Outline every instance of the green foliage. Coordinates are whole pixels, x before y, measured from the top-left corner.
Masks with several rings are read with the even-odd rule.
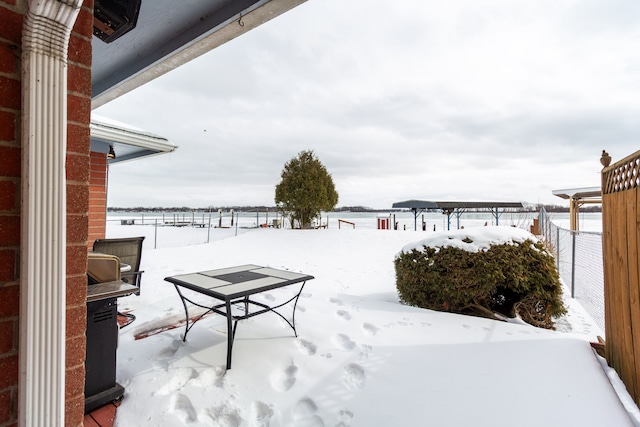
[[[562,290],[553,257],[545,250],[543,243],[527,240],[522,243],[492,245],[485,251],[471,252],[451,247],[426,247],[421,251],[402,252],[395,260],[396,283],[401,301],[409,305],[436,310],[493,317],[495,312],[512,317],[518,314],[523,320],[534,325],[549,328],[553,326],[552,318],[562,316],[566,311],[561,296]]]
[[[275,202],[277,206],[285,215],[289,215],[292,229],[296,221],[303,228],[309,228],[312,219],[316,217],[323,211],[327,212],[334,209],[338,201],[338,196],[331,176],[325,167],[316,157],[313,151],[303,151],[286,163],[281,174],[282,181],[275,188]]]

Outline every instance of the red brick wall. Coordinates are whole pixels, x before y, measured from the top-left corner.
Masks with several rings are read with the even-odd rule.
[[[107,158],[105,153],[91,152],[90,157],[90,176],[89,199],[89,224],[88,247],[91,248],[95,240],[99,238],[104,238],[106,233],[106,218],[107,196]]]
[[[0,0],[0,265],[0,426],[12,426],[17,424],[18,396],[18,356],[20,217],[21,148],[20,137],[21,93],[21,73],[20,46],[23,17],[27,1]],[[67,208],[67,284],[66,377],[66,426],[82,427],[84,403],[84,374],[86,311],[86,249],[88,234],[90,118],[92,9],[93,0],[85,0],[72,34],[69,48],[68,91]]]
[[[17,420],[18,396],[18,336],[20,221],[20,195],[21,157],[19,127],[20,122],[21,92],[20,45],[22,25],[22,10],[15,5],[16,1],[0,0],[0,79],[0,427],[15,424]]]
[[[84,411],[84,374],[86,318],[86,275],[89,210],[90,148],[91,81],[91,42],[93,27],[93,0],[85,0],[71,35],[68,57],[68,109],[67,150],[67,268],[66,367],[66,426],[82,426]]]

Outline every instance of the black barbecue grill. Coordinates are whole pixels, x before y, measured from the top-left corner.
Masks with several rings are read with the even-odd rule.
[[[116,353],[118,341],[117,302],[118,297],[129,295],[140,290],[137,286],[122,281],[120,275],[120,261],[118,257],[100,253],[90,252],[88,257],[87,322],[86,338],[85,381],[85,413],[112,401],[120,399],[124,393],[124,388],[116,382]]]

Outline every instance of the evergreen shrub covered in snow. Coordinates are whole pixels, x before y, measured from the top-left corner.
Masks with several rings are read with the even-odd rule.
[[[495,318],[497,313],[510,317],[519,317],[526,322],[540,327],[553,328],[553,318],[563,315],[566,311],[561,297],[562,289],[553,257],[536,238],[525,230],[511,227],[478,227],[431,234],[427,239],[405,246],[395,259],[396,284],[401,301],[409,305],[436,310],[491,317]]]

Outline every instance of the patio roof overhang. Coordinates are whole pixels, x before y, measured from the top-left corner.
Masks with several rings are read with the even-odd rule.
[[[134,28],[108,43],[95,36],[92,41],[93,54],[92,75],[92,110],[152,80],[266,22],[302,3],[307,0],[182,0],[178,3],[174,0],[142,1]],[[105,26],[95,14],[94,22],[94,35],[97,28]],[[114,2],[103,0],[105,6]]]

